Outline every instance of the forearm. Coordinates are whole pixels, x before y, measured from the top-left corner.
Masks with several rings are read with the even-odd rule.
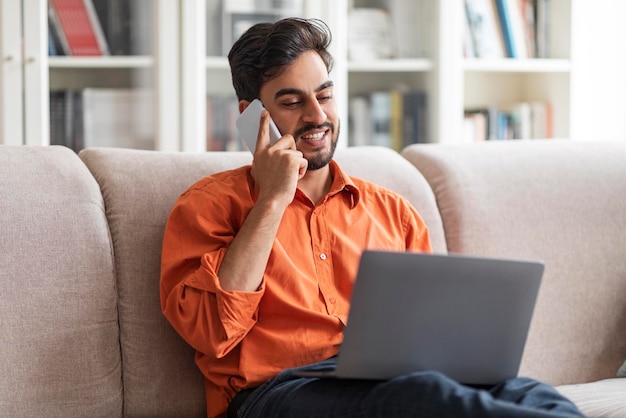
[[[224,291],[253,291],[257,290],[261,282],[274,241],[285,209],[281,204],[271,200],[259,201],[254,205],[225,254],[218,273],[220,285]]]

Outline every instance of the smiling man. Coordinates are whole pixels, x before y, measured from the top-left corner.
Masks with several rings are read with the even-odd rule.
[[[229,55],[234,88],[242,111],[257,97],[267,109],[263,112],[252,165],[209,176],[197,182],[180,196],[169,217],[163,240],[161,284],[161,310],[179,334],[196,350],[196,363],[205,378],[208,417],[383,417],[452,416],[535,417],[580,416],[576,408],[551,387],[528,379],[512,379],[487,391],[461,385],[436,372],[420,372],[384,381],[303,378],[292,375],[292,368],[318,370],[332,366],[342,340],[355,276],[362,249],[371,248],[399,251],[431,252],[428,230],[416,210],[402,197],[381,187],[347,175],[333,159],[339,135],[339,122],[330,73],[332,64],[329,29],[319,20],[285,19],[274,24],[266,23],[253,26],[235,43]],[[270,114],[283,136],[271,146],[269,140]]]

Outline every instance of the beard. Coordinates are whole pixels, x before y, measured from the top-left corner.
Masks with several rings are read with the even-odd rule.
[[[340,129],[338,121],[336,130],[335,125],[329,122],[316,126],[306,126],[299,131],[304,132],[313,129],[318,129],[324,127],[329,128],[331,139],[331,149],[327,152],[323,152],[321,151],[305,158],[308,162],[307,170],[318,170],[328,165],[333,158],[337,146]]]

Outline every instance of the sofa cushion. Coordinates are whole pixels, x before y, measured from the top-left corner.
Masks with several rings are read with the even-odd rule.
[[[122,411],[121,366],[112,246],[105,216],[103,201],[97,183],[75,153],[63,147],[0,146],[0,318],[0,361],[2,373],[0,380],[0,415],[10,417],[121,417]]]
[[[591,383],[567,385],[557,387],[557,390],[574,402],[585,416],[592,418],[597,417],[626,418],[626,379],[607,379]]]
[[[449,251],[494,256],[542,259],[546,267],[520,372],[555,384],[579,383],[614,377],[626,354],[626,233],[626,142],[579,142],[553,140],[549,141],[507,141],[465,145],[413,145],[402,152],[426,177],[434,191],[443,221]]]
[[[128,415],[159,416],[205,416],[205,400],[201,376],[193,362],[193,350],[180,338],[166,321],[160,310],[159,288],[161,243],[166,221],[177,197],[189,186],[206,175],[247,164],[252,160],[250,152],[190,154],[114,149],[86,149],[79,154],[99,183],[104,197],[115,250],[121,336],[124,371],[125,411]],[[337,151],[337,159],[349,174],[372,180],[405,194],[419,210],[430,228],[434,247],[441,252],[445,251],[443,231],[432,191],[419,172],[396,153],[388,149],[367,148]]]

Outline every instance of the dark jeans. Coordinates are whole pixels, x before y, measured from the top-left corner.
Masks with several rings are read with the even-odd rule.
[[[551,386],[528,378],[513,378],[490,388],[479,388],[462,385],[437,372],[418,372],[383,381],[323,378],[306,378],[293,376],[292,370],[286,370],[250,393],[236,413],[239,418],[283,417],[288,418],[324,418],[339,417],[343,418],[370,417],[392,418],[401,417],[495,417],[500,418],[583,417],[579,410]],[[303,367],[297,370],[326,370],[334,364],[334,358],[323,362]]]

